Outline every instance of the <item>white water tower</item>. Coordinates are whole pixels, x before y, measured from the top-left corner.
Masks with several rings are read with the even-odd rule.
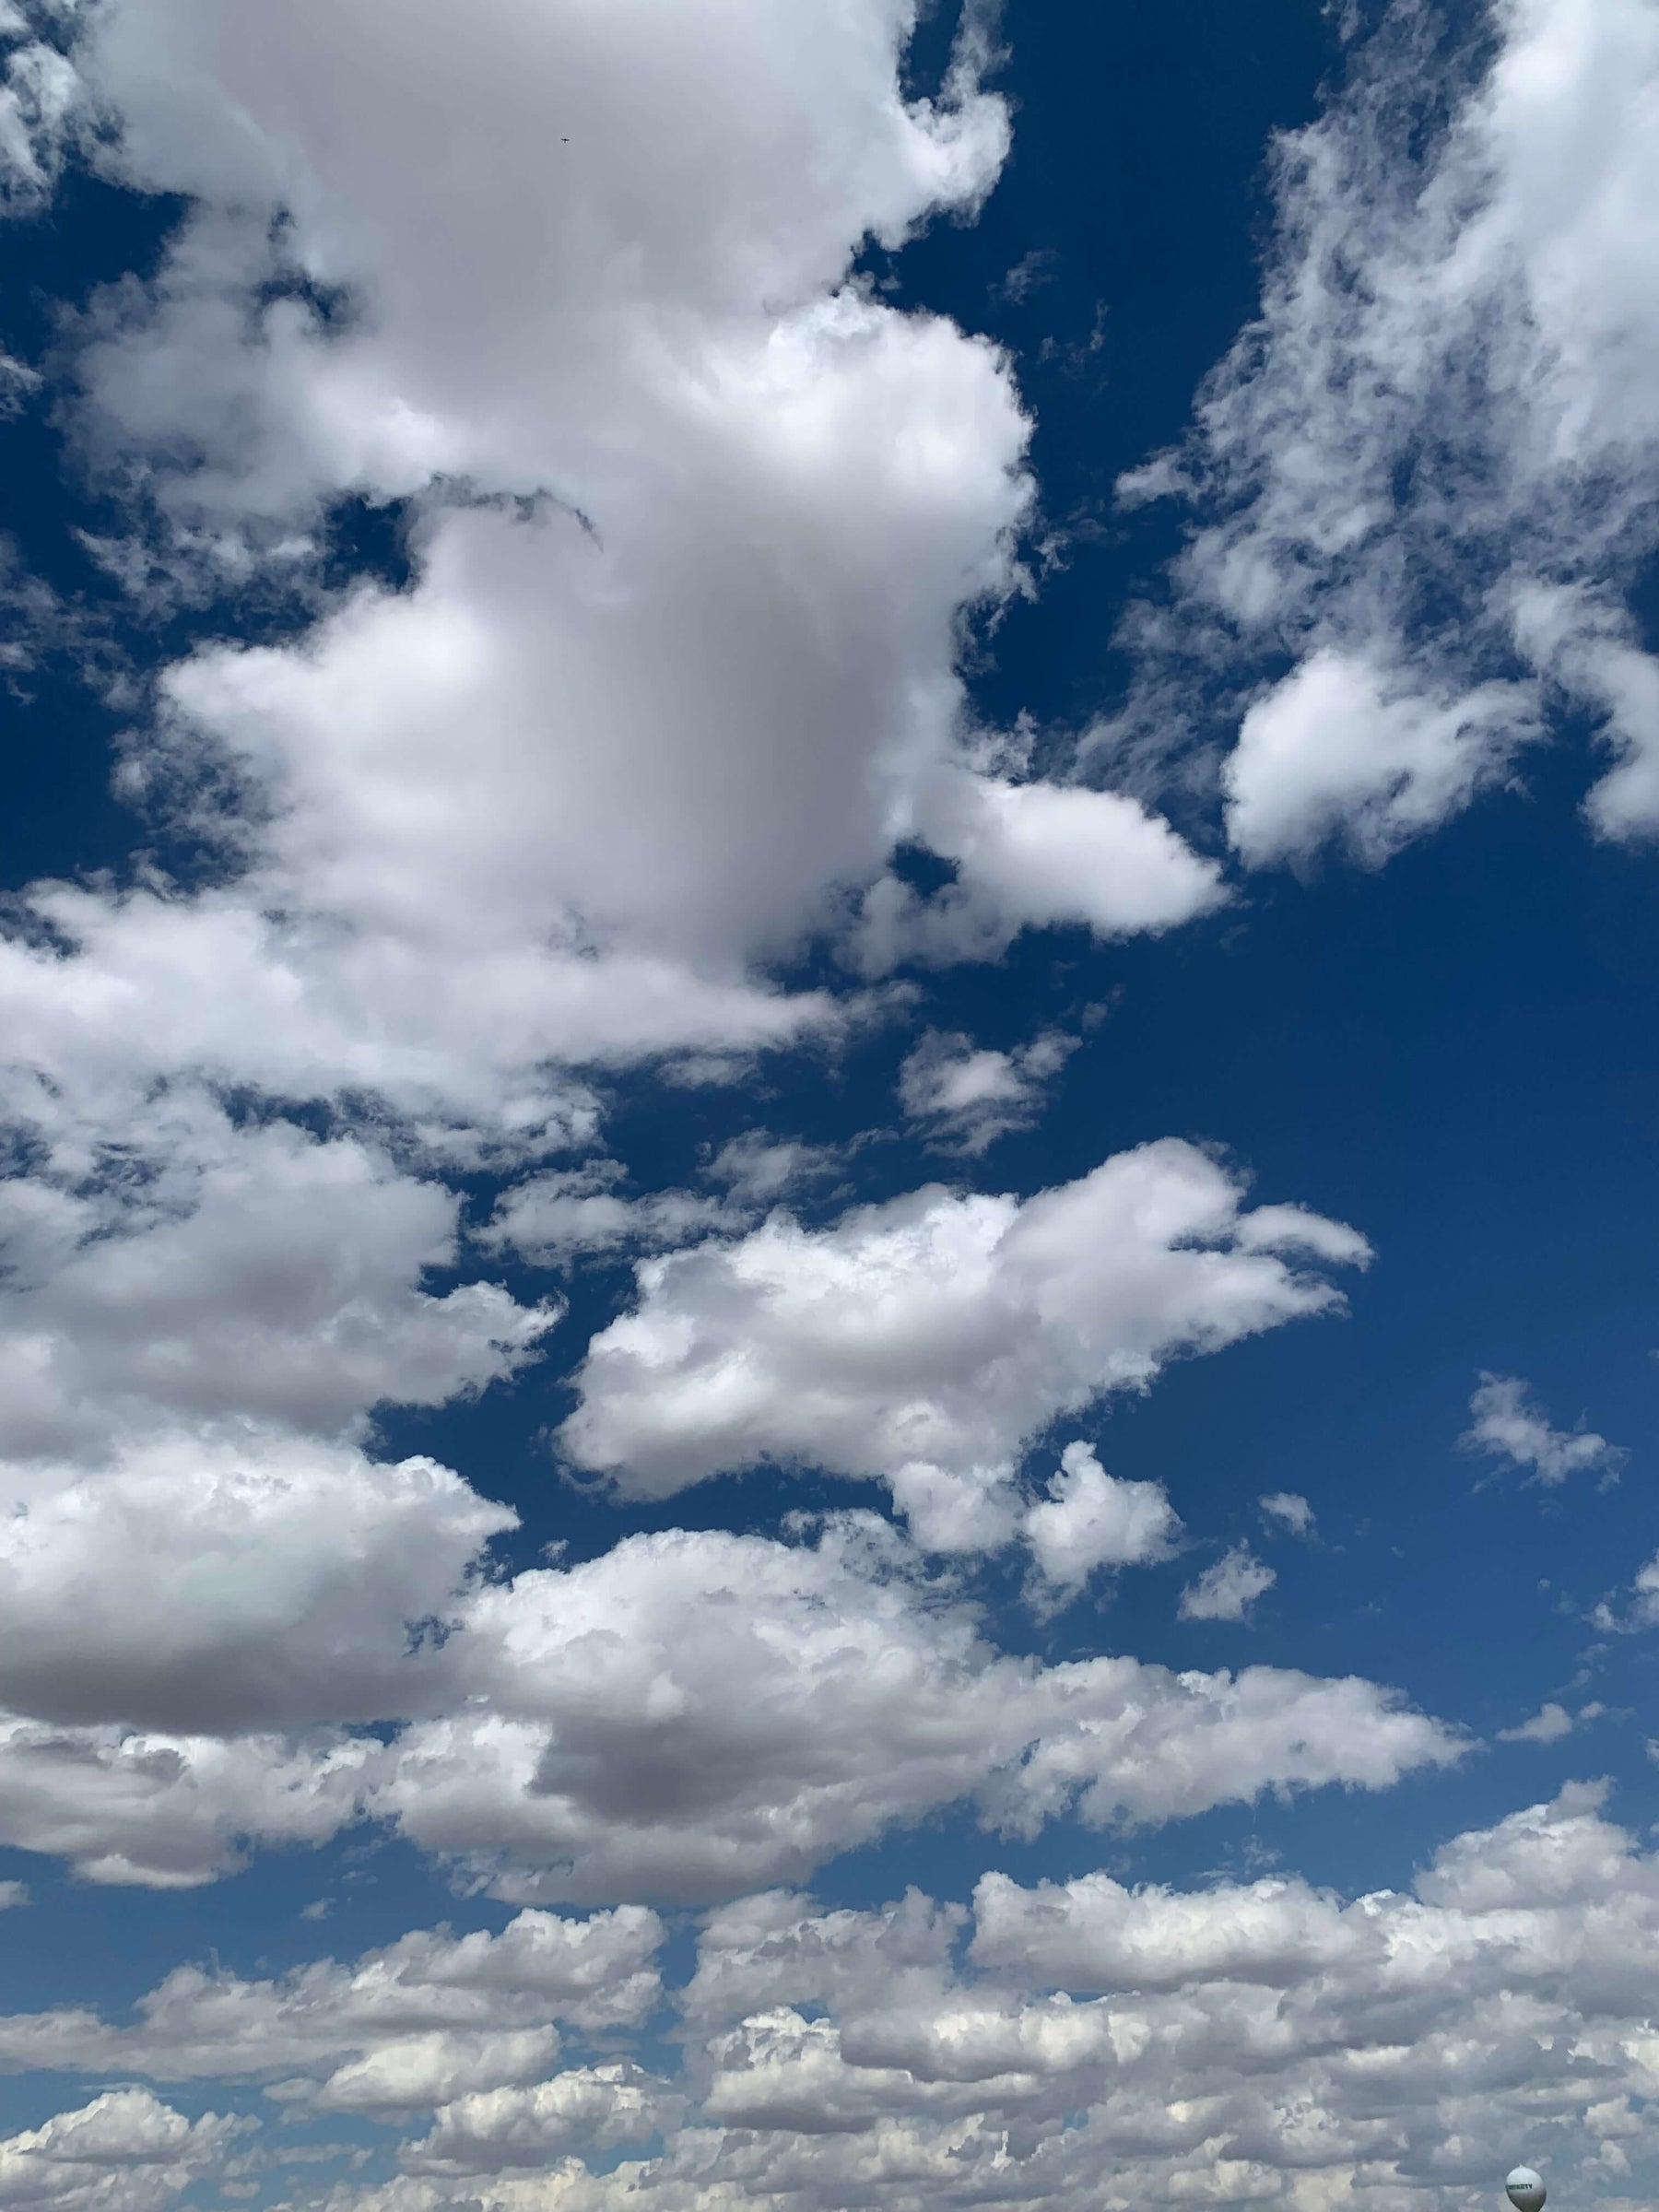
[[[1546,2187],[1539,2174],[1529,2167],[1518,2166],[1508,2175],[1505,2186],[1507,2197],[1516,2212],[1543,2212],[1547,2195]]]

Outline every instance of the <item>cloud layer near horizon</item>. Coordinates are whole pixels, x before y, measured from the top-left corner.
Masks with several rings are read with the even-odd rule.
[[[854,2188],[898,2206],[978,2202],[987,2189],[1061,2208],[1209,2200],[1386,2207],[1409,2191],[1485,2184],[1549,2100],[1548,2147],[1621,2205],[1644,2106],[1659,2088],[1646,2001],[1659,1890],[1653,1856],[1606,1818],[1597,1788],[1572,1784],[1555,1799],[1448,1841],[1409,1890],[1347,1899],[1292,1877],[1207,1887],[1124,1886],[1104,1874],[1032,1887],[988,1871],[965,1909],[914,1891],[881,1910],[826,1910],[802,1894],[773,1888],[707,1915],[688,1980],[665,1991],[654,1964],[666,1930],[652,1914],[626,1911],[573,1922],[526,1909],[495,1937],[417,1930],[380,1951],[263,1980],[182,1968],[141,1997],[127,2023],[71,2008],[0,2018],[0,2065],[94,2076],[122,2072],[173,2089],[227,2075],[265,2086],[266,2112],[398,2117],[409,2127],[395,2181],[337,2185],[326,2201],[341,2212],[683,2205],[694,2195],[832,2206]],[[0,2171],[53,2212],[78,2212],[95,2178],[120,2171],[124,2208],[168,2205],[197,2172],[234,2181],[263,2171],[253,2123],[186,2119],[146,2088],[98,2099],[0,2145]],[[665,2005],[686,2053],[677,2083],[618,2053],[618,2043]],[[623,2151],[613,2171],[590,2174],[571,2153],[578,2141]]]

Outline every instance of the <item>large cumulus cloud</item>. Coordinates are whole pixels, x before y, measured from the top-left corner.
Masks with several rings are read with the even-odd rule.
[[[194,1492],[169,1470],[130,1469],[114,1505],[141,1512],[146,1480],[171,1484],[160,1532],[197,1559],[206,1594],[167,1620],[188,1593],[172,1571],[77,1643],[62,1629],[52,1592],[118,1593],[122,1578],[98,1543],[130,1559],[132,1542],[119,1516],[99,1536],[84,1512],[59,1511],[13,1524],[7,1570],[18,1622],[5,1662],[15,1714],[0,1732],[0,1841],[68,1857],[89,1878],[167,1886],[199,1883],[243,1862],[249,1841],[319,1841],[371,1815],[512,1900],[706,1899],[805,1875],[827,1858],[944,1806],[965,1803],[985,1826],[1027,1834],[1072,1811],[1094,1824],[1162,1822],[1274,1790],[1338,1784],[1374,1788],[1461,1755],[1460,1737],[1371,1682],[1265,1667],[1181,1675],[1124,1656],[1045,1665],[998,1651],[968,1606],[874,1515],[833,1521],[812,1545],[698,1531],[626,1539],[594,1562],[441,1588],[447,1573],[505,1520],[430,1463],[411,1462],[316,1510],[328,1492],[279,1459]],[[260,1533],[276,1569],[265,1582],[246,1560]]]
[[[1363,1265],[1370,1249],[1354,1230],[1289,1206],[1243,1210],[1239,1179],[1206,1153],[1172,1139],[1113,1157],[1087,1177],[1027,1199],[927,1188],[810,1231],[782,1212],[737,1243],[709,1243],[638,1265],[639,1303],[593,1341],[578,1375],[582,1399],[560,1437],[576,1465],[606,1474],[624,1496],[665,1497],[725,1467],[803,1464],[887,1481],[924,1542],[967,1550],[1007,1540],[1016,1507],[1010,1480],[1021,1444],[1049,1421],[1113,1390],[1144,1388],[1180,1352],[1214,1350],[1268,1327],[1339,1305],[1334,1286],[1296,1260]]]

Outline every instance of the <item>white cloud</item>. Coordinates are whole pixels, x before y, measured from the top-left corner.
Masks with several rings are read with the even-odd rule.
[[[499,2085],[518,2088],[542,2077],[559,2053],[559,2038],[550,2027],[510,2031],[429,2030],[382,2041],[364,2055],[338,2066],[313,2092],[319,2109],[384,2115],[428,2109],[453,2098],[491,2093]]]
[[[1164,820],[1126,794],[1035,781],[1017,782],[964,768],[935,778],[918,795],[912,831],[958,867],[956,882],[927,901],[890,875],[875,885],[863,904],[860,944],[865,965],[877,973],[903,959],[936,962],[997,958],[1022,927],[1079,925],[1104,940],[1175,926],[1217,908],[1227,897],[1217,864],[1194,853]]]
[[[1309,1536],[1312,1532],[1315,1517],[1312,1508],[1305,1498],[1290,1491],[1263,1495],[1257,1500],[1258,1509],[1272,1523],[1298,1536]]]
[[[480,1241],[491,1247],[512,1247],[527,1258],[545,1264],[565,1262],[579,1255],[677,1244],[700,1232],[739,1227],[747,1217],[703,1194],[672,1189],[631,1196],[615,1187],[626,1177],[619,1161],[602,1160],[576,1169],[548,1171],[508,1189],[498,1202],[494,1217]]]
[[[534,2051],[548,2061],[559,2046],[549,2021],[600,2036],[641,2025],[661,1995],[655,1959],[665,1931],[655,1914],[637,1905],[576,1920],[534,1910],[520,1912],[499,1934],[416,1930],[351,1963],[320,1960],[272,1980],[250,1981],[222,1968],[179,1967],[139,2000],[132,2025],[117,2026],[74,2008],[0,2018],[0,2063],[15,2067],[136,2072],[168,2083],[222,2077],[270,2082],[284,2100],[351,2109],[443,2104],[483,2077],[493,2086],[521,2078]]]
[[[423,1849],[457,1858],[503,1897],[547,1901],[634,1895],[705,1899],[801,1877],[819,1862],[947,1803],[966,1802],[988,1824],[1027,1834],[1070,1809],[1090,1823],[1166,1820],[1279,1786],[1385,1785],[1409,1768],[1459,1757],[1457,1739],[1371,1685],[1267,1669],[1179,1676],[1122,1657],[1043,1666],[997,1652],[948,1589],[924,1580],[914,1557],[875,1515],[832,1522],[815,1548],[703,1531],[628,1538],[598,1560],[477,1588],[444,1653],[454,1668],[454,1707],[402,1733],[369,1803]]]
[[[775,1202],[798,1185],[837,1173],[846,1162],[847,1151],[836,1147],[809,1145],[798,1139],[777,1140],[765,1130],[752,1129],[726,1142],[708,1162],[703,1171],[709,1180],[724,1184],[736,1206],[764,1206]]]
[[[1239,1543],[1182,1591],[1178,1607],[1181,1618],[1191,1619],[1241,1621],[1246,1619],[1254,1602],[1277,1582],[1277,1571],[1255,1558],[1246,1543]]]
[[[1490,35],[1484,67],[1452,71],[1430,7],[1406,0],[1355,54],[1350,83],[1318,121],[1278,138],[1272,159],[1279,220],[1260,312],[1203,388],[1188,444],[1124,480],[1131,499],[1184,490],[1197,500],[1197,527],[1178,567],[1175,628],[1141,620],[1145,682],[1129,724],[1150,739],[1158,718],[1192,717],[1193,684],[1291,657],[1294,671],[1248,710],[1225,773],[1230,835],[1248,862],[1289,860],[1338,835],[1373,862],[1462,808],[1566,707],[1596,720],[1616,763],[1589,794],[1587,816],[1604,837],[1648,836],[1659,826],[1659,677],[1639,644],[1626,599],[1655,540],[1653,495],[1659,470],[1659,323],[1651,275],[1659,253],[1659,27],[1646,0],[1505,0],[1470,23],[1467,42]]]
[[[6,46],[4,76],[0,80],[0,212],[9,215],[33,213],[49,196],[76,135],[85,92],[76,71],[61,49],[46,39],[26,35],[33,26],[13,6],[0,16],[0,45]]]
[[[666,2091],[665,2085],[627,2062],[614,2062],[601,2066],[571,2069],[530,2087],[465,2096],[438,2108],[431,2134],[405,2152],[406,2164],[412,2171],[470,2175],[509,2169],[545,2169],[551,2160],[579,2149],[607,2151],[620,2145],[639,2144],[677,2124],[685,2100]]]
[[[1630,1587],[1630,1602],[1622,1618],[1609,1602],[1604,1601],[1594,1609],[1591,1618],[1604,1630],[1624,1632],[1659,1626],[1659,1552],[1636,1573]]]
[[[151,599],[296,579],[308,625],[277,644],[205,643],[159,672],[153,716],[125,740],[118,787],[220,864],[191,888],[144,865],[119,880],[36,885],[0,933],[1,1113],[29,1169],[7,1184],[0,1481],[15,1507],[4,1563],[23,1630],[7,1646],[6,1833],[105,1877],[192,1882],[241,1861],[243,1838],[324,1835],[356,1812],[380,1747],[330,1732],[443,1708],[434,1653],[405,1652],[412,1624],[447,1612],[499,1513],[443,1470],[357,1457],[377,1406],[445,1405],[524,1369],[558,1317],[464,1268],[460,1196],[440,1176],[561,1160],[508,1193],[484,1241],[542,1262],[735,1230],[828,1152],[727,1148],[709,1167],[733,1196],[615,1190],[588,1167],[601,1101],[581,1071],[667,1057],[734,1076],[767,1048],[845,1031],[859,996],[777,989],[768,971],[811,932],[838,929],[905,836],[938,834],[1011,929],[1053,918],[1024,880],[1063,828],[1073,874],[1114,853],[1110,890],[1068,890],[1054,915],[1158,927],[1205,902],[1214,872],[1124,799],[1006,786],[962,763],[962,612],[1018,589],[1029,425],[1004,356],[940,317],[901,313],[849,275],[860,246],[979,203],[1005,157],[1008,124],[970,32],[937,98],[903,99],[903,0],[690,12],[485,1],[458,54],[450,10],[418,0],[388,23],[310,1],[233,19],[203,0],[114,0],[53,17],[65,62],[11,8],[0,146],[19,191],[46,190],[85,92],[109,175],[189,201],[152,280],[116,287],[75,327],[76,445],[126,505],[131,532],[100,557]],[[324,592],[313,557],[331,501],[410,500],[411,584]]]
[[[694,2030],[707,2030],[783,2004],[838,2011],[865,2008],[915,1980],[931,1985],[947,1968],[969,1915],[961,1905],[940,1904],[912,1888],[901,1900],[877,1911],[822,1911],[806,1895],[782,1889],[751,1895],[713,1910],[702,1920],[694,1974],[678,1995],[680,2009]]]
[[[17,1909],[27,1905],[30,1900],[30,1893],[26,1883],[17,1880],[0,1881],[0,1910]]]
[[[702,1927],[693,1979],[681,1995],[685,2063],[665,2080],[621,2056],[566,2067],[542,2081],[452,2099],[404,2141],[396,2181],[339,2185],[325,2199],[338,2212],[531,2212],[550,2203],[597,2212],[650,2205],[794,2203],[822,2212],[851,2200],[971,2204],[1011,2197],[1062,2212],[1265,2200],[1292,2208],[1457,2206],[1545,2135],[1552,2189],[1625,2207],[1642,2199],[1645,2111],[1659,2083],[1651,2014],[1652,1955],[1659,1936],[1659,1865],[1605,1814],[1603,1787],[1570,1784],[1558,1798],[1452,1839],[1406,1889],[1348,1897],[1295,1877],[1127,1886],[1104,1870],[1025,1886],[995,1871],[977,1882],[971,1914],[915,1893],[877,1911],[825,1910],[810,1898],[774,1891],[720,1909]],[[114,2171],[133,2177],[183,2124],[132,2116],[97,2140]],[[241,2029],[224,2047],[252,2075],[260,2032],[252,2015],[226,2012]],[[53,2028],[66,2059],[76,2033],[90,2053],[101,2024],[84,2014]],[[46,2016],[5,2022],[0,2050],[45,2032]],[[159,1991],[138,2006],[146,2024],[167,2020]]]
[[[1527,1385],[1519,1379],[1485,1372],[1470,1400],[1471,1426],[1458,1440],[1462,1448],[1497,1457],[1532,1471],[1529,1479],[1553,1488],[1576,1473],[1600,1470],[1606,1478],[1614,1477],[1627,1454],[1599,1435],[1582,1427],[1571,1431],[1555,1429],[1542,1411],[1527,1398]]]
[[[81,1878],[101,1884],[181,1888],[196,1887],[246,1865],[252,1843],[319,1845],[358,1817],[372,1747],[368,1742],[319,1731],[300,1745],[269,1735],[228,1738],[130,1729],[115,1724],[68,1728],[0,1712],[0,1844],[66,1859]]]
[[[1551,1701],[1544,1704],[1535,1714],[1513,1727],[1498,1731],[1498,1741],[1547,1744],[1559,1742],[1573,1731],[1574,1719],[1560,1704]]]
[[[555,1306],[522,1307],[500,1287],[476,1280],[435,1297],[421,1287],[428,1271],[455,1261],[458,1198],[441,1184],[397,1171],[384,1154],[352,1137],[319,1142],[285,1123],[236,1130],[217,1108],[200,1100],[131,1129],[124,1143],[75,1161],[82,1132],[66,1132],[67,1172],[22,1177],[0,1186],[0,1211],[14,1272],[3,1294],[7,1324],[0,1360],[0,1450],[17,1456],[100,1458],[121,1438],[241,1418],[326,1434],[352,1433],[381,1401],[435,1405],[515,1371],[558,1319]]]
[[[1327,1281],[1287,1265],[1275,1247],[1360,1264],[1368,1250],[1354,1231],[1288,1207],[1241,1212],[1240,1184],[1205,1153],[1171,1139],[1117,1156],[1080,1181],[1020,1200],[924,1189],[810,1232],[780,1213],[736,1244],[712,1244],[640,1263],[638,1307],[594,1337],[578,1376],[582,1401],[559,1435],[575,1465],[608,1476],[624,1497],[665,1497],[726,1467],[804,1464],[886,1481],[925,1543],[967,1549],[1006,1540],[1012,1527],[1011,1474],[1023,1443],[1047,1422],[1114,1389],[1144,1389],[1174,1355],[1219,1347],[1281,1322],[1340,1303]]]
[[[1099,1568],[1147,1564],[1171,1557],[1182,1525],[1160,1483],[1123,1480],[1108,1475],[1088,1445],[1077,1441],[1064,1448],[1059,1473],[1050,1478],[1047,1498],[1025,1510],[1020,1526],[1043,1581],[1063,1590],[1076,1591]]]
[[[1458,1757],[1458,1739],[1373,1685],[1270,1671],[1175,1677],[1125,1657],[1047,1667],[998,1652],[968,1609],[876,1515],[830,1522],[816,1546],[681,1530],[627,1539],[596,1560],[491,1582],[476,1571],[478,1551],[512,1519],[429,1461],[379,1467],[355,1454],[267,1441],[198,1458],[159,1446],[11,1518],[6,1595],[16,1625],[2,1661],[12,1716],[0,1719],[0,1843],[61,1856],[96,1882],[188,1888],[239,1867],[258,1843],[319,1843],[364,1818],[382,1821],[514,1901],[714,1897],[805,1875],[827,1858],[948,1804],[964,1803],[990,1825],[1029,1832],[1073,1809],[1093,1822],[1175,1818],[1271,1787],[1386,1784],[1412,1767]],[[1093,1559],[1147,1553],[1167,1522],[1159,1499],[1090,1484],[1073,1464],[1060,1525],[1035,1523],[1034,1543],[1062,1576]],[[395,2064],[431,2071],[450,2059],[412,2046]]]
[[[9,2204],[41,2208],[41,2212],[161,2212],[196,2182],[210,2178],[223,2164],[227,2149],[252,2124],[208,2113],[193,2122],[140,2088],[107,2091],[81,2108],[58,2113],[41,2125],[0,2140],[0,2195]]]
[[[1052,1031],[1010,1053],[975,1047],[967,1034],[926,1032],[900,1066],[900,1100],[907,1118],[924,1124],[932,1141],[977,1158],[1001,1135],[1033,1124],[1041,1111],[1044,1087],[1058,1074],[1077,1041]]]
[[[1379,863],[1415,835],[1462,808],[1482,784],[1502,774],[1515,749],[1539,735],[1532,696],[1522,686],[1492,683],[1456,698],[1436,698],[1388,678],[1363,657],[1326,649],[1315,653],[1246,712],[1223,774],[1230,839],[1253,865],[1309,855],[1334,834],[1344,834],[1360,858]]]
[[[402,594],[364,582],[290,644],[203,647],[162,673],[158,724],[129,745],[123,788],[172,805],[225,848],[226,878],[209,889],[39,887],[32,909],[50,943],[14,935],[0,963],[0,1003],[21,1055],[61,1092],[144,1085],[186,1069],[287,1099],[376,1096],[435,1143],[546,1150],[572,1118],[569,1067],[675,1053],[747,1054],[841,1018],[826,993],[782,997],[757,973],[876,879],[942,789],[982,822],[960,857],[1007,911],[1005,931],[1057,918],[1160,927],[1204,904],[1214,872],[1124,798],[978,779],[959,763],[959,617],[1017,588],[1029,427],[1003,356],[940,317],[901,313],[848,276],[867,236],[896,244],[937,210],[977,206],[1007,146],[1005,105],[975,82],[983,42],[966,36],[941,97],[906,103],[898,78],[912,11],[899,0],[802,9],[762,0],[677,19],[487,0],[458,67],[448,12],[426,0],[386,25],[307,1],[234,24],[203,0],[115,0],[80,22],[74,60],[118,133],[100,158],[123,182],[193,197],[154,281],[109,294],[78,356],[80,438],[158,523],[161,559],[233,581],[295,569],[333,498],[414,499],[417,580]],[[488,146],[487,161],[434,165],[426,115],[439,111],[448,144]],[[1090,881],[1053,902],[1055,836]],[[351,310],[325,324],[300,298],[306,285],[341,295]],[[555,132],[538,88],[552,82],[571,129]]]
[[[129,1449],[99,1472],[0,1466],[0,1610],[8,1625],[0,1655],[0,1704],[63,1726],[118,1722],[167,1732],[225,1734],[383,1718],[423,1696],[408,1647],[416,1625],[453,1618],[461,1591],[486,1542],[517,1524],[517,1514],[481,1497],[450,1470],[427,1458],[386,1465],[351,1449],[231,1430],[211,1438],[175,1433]]]

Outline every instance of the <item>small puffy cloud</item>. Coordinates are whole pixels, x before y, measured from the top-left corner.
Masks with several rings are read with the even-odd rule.
[[[1060,1471],[1049,1481],[1047,1497],[1025,1511],[1020,1528],[1042,1580],[1060,1590],[1076,1591],[1096,1569],[1151,1563],[1171,1557],[1182,1525],[1160,1483],[1124,1480],[1109,1476],[1087,1444],[1074,1441],[1062,1453]]]
[[[776,1138],[763,1129],[752,1129],[726,1142],[708,1160],[703,1171],[708,1180],[725,1186],[734,1206],[770,1206],[797,1186],[841,1171],[847,1155],[839,1147]]]
[[[1544,1412],[1529,1400],[1527,1384],[1520,1379],[1485,1372],[1470,1401],[1471,1425],[1458,1440],[1461,1449],[1485,1453],[1529,1470],[1529,1480],[1553,1488],[1575,1474],[1599,1470],[1606,1480],[1614,1478],[1628,1454],[1599,1435],[1582,1427],[1570,1431],[1554,1428]]]
[[[932,1984],[947,1971],[968,1917],[962,1906],[937,1902],[912,1887],[902,1899],[876,1911],[824,1910],[804,1893],[780,1889],[750,1895],[716,1908],[705,1916],[698,1943],[695,1973],[677,1996],[681,2013],[694,2028],[719,2027],[782,2004],[835,2010],[864,2009],[911,1981]]]
[[[1610,1601],[1604,1600],[1593,1611],[1592,1618],[1597,1627],[1608,1631],[1624,1632],[1659,1626],[1659,1552],[1638,1571],[1630,1586],[1630,1600],[1622,1615]]]
[[[1420,831],[1462,808],[1482,784],[1501,774],[1518,747],[1539,735],[1535,700],[1525,687],[1494,682],[1456,699],[1427,696],[1406,681],[1389,678],[1361,658],[1326,649],[1316,653],[1247,712],[1224,771],[1229,836],[1252,865],[1309,857],[1330,837],[1343,835],[1361,859],[1377,864]]]
[[[1168,929],[1216,909],[1227,897],[1218,865],[1193,851],[1166,822],[1126,794],[1041,782],[1016,782],[963,769],[935,779],[917,804],[915,834],[957,866],[955,884],[927,901],[890,875],[876,884],[864,904],[859,942],[863,962],[877,973],[904,959],[937,963],[997,957],[1023,926],[1083,926],[1102,940]]]
[[[1296,1493],[1279,1492],[1262,1496],[1257,1500],[1258,1510],[1270,1524],[1295,1535],[1305,1537],[1312,1535],[1316,1516],[1307,1499]]]
[[[1354,1231],[1289,1207],[1243,1211],[1240,1183],[1205,1152],[1171,1139],[1113,1157],[1087,1177],[1025,1200],[926,1188],[809,1231],[781,1213],[747,1237],[641,1262],[637,1306],[594,1338],[577,1375],[582,1402],[559,1434],[575,1465],[607,1477],[624,1497],[664,1497],[725,1469],[800,1464],[886,1482],[926,1544],[971,1549],[1006,1541],[1014,1523],[1013,1472],[1024,1441],[1051,1420],[1115,1389],[1145,1389],[1174,1356],[1214,1349],[1280,1323],[1340,1306],[1326,1278],[1289,1265],[1281,1251],[1362,1263],[1368,1249]]]
[[[1224,897],[1218,865],[1192,852],[1167,824],[1122,794],[969,774],[941,784],[924,818],[935,848],[959,864],[959,881],[971,905],[979,900],[1003,918],[1005,932],[1024,923],[1082,924],[1102,938],[1169,927],[1216,907]]]
[[[1572,1716],[1559,1703],[1546,1702],[1536,1713],[1519,1724],[1498,1732],[1498,1741],[1547,1745],[1559,1742],[1571,1733],[1575,1724]]]
[[[1190,1619],[1241,1621],[1246,1619],[1254,1602],[1277,1582],[1277,1572],[1254,1557],[1247,1544],[1237,1544],[1182,1592],[1179,1606],[1180,1617]]]
[[[363,2054],[338,2066],[312,2092],[309,2100],[324,2110],[385,2115],[429,2109],[450,2099],[490,2092],[501,2085],[515,2087],[540,2079],[557,2057],[560,2040],[550,2027],[512,2030],[430,2030],[380,2041]]]
[[[973,1157],[982,1154],[1000,1135],[1032,1125],[1041,1110],[1044,1089],[1076,1048],[1076,1040],[1053,1031],[1011,1053],[976,1047],[966,1034],[926,1033],[900,1067],[900,1100],[907,1118],[923,1125],[932,1142]]]
[[[643,2143],[677,2124],[686,2103],[663,2082],[626,2061],[571,2069],[532,2085],[463,2096],[438,2107],[430,2134],[405,2148],[404,2168],[417,2174],[469,2175],[512,2170],[543,2170],[549,2162],[580,2150],[605,2152],[618,2147]]]
[[[18,1880],[10,1879],[0,1882],[0,1911],[16,1909],[28,1905],[30,1900],[30,1893],[27,1884]]]

